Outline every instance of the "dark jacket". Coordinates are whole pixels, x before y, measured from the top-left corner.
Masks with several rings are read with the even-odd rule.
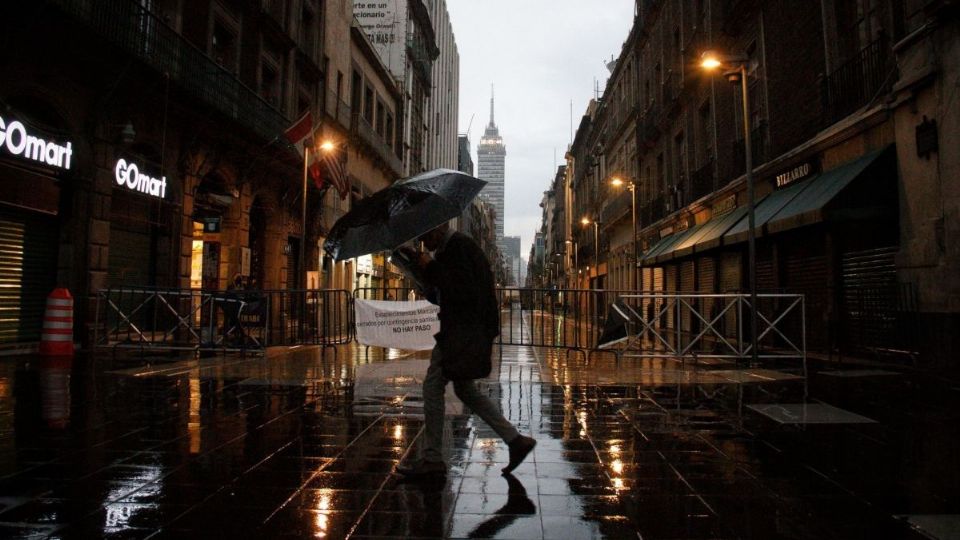
[[[438,340],[445,336],[460,335],[468,326],[480,326],[487,338],[492,339],[499,334],[499,311],[495,288],[494,277],[488,260],[479,246],[472,238],[456,231],[438,252],[435,260],[430,262],[423,273],[427,284],[435,288],[437,298],[431,300],[440,306],[439,318],[441,322],[441,331]]]

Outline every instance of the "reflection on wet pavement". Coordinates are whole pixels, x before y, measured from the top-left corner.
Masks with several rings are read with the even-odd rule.
[[[814,369],[808,382],[792,370],[714,365],[685,365],[671,360],[592,357],[547,348],[505,347],[485,390],[514,424],[539,440],[533,455],[510,476],[500,476],[509,454],[503,442],[449,393],[446,456],[451,469],[446,479],[429,483],[402,483],[391,473],[397,462],[416,453],[422,426],[421,382],[428,355],[347,346],[336,351],[308,348],[272,351],[266,358],[218,357],[187,360],[78,358],[70,366],[17,357],[0,361],[0,537],[106,538],[265,537],[288,538],[742,538],[749,539],[948,538],[958,530],[958,392],[948,383],[925,375],[892,370]]]

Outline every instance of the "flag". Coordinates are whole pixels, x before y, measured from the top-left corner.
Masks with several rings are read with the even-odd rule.
[[[291,143],[302,158],[304,156],[306,146],[312,144],[313,129],[312,116],[309,109],[305,114],[286,130],[284,133],[285,138]]]
[[[326,180],[335,187],[340,195],[340,199],[345,199],[349,193],[350,189],[345,166],[345,149],[339,147],[334,150],[328,151],[320,151],[321,155],[321,159],[325,165],[327,176]]]
[[[306,149],[312,146],[314,141],[314,134],[315,130],[313,125],[311,112],[309,110],[283,133],[286,139],[290,142],[301,157],[308,160],[306,165],[310,175],[318,189],[323,189],[323,182],[321,176],[321,167],[316,155],[316,151],[312,151],[307,155]]]

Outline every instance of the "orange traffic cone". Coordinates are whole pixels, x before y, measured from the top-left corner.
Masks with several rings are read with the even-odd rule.
[[[67,288],[56,288],[48,296],[44,318],[39,351],[40,355],[57,356],[74,356],[73,329],[73,300]]]

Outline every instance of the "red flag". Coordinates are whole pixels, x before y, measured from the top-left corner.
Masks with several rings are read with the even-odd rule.
[[[286,130],[284,134],[287,139],[303,158],[306,146],[312,144],[313,127],[312,116],[309,109],[305,114]]]
[[[318,189],[322,189],[324,183],[321,177],[321,166],[316,154],[316,150],[311,150],[307,156],[306,149],[314,144],[314,134],[315,130],[313,125],[311,112],[309,110],[284,132],[285,137],[289,140],[302,158],[306,155],[308,173],[313,180],[315,185]]]

